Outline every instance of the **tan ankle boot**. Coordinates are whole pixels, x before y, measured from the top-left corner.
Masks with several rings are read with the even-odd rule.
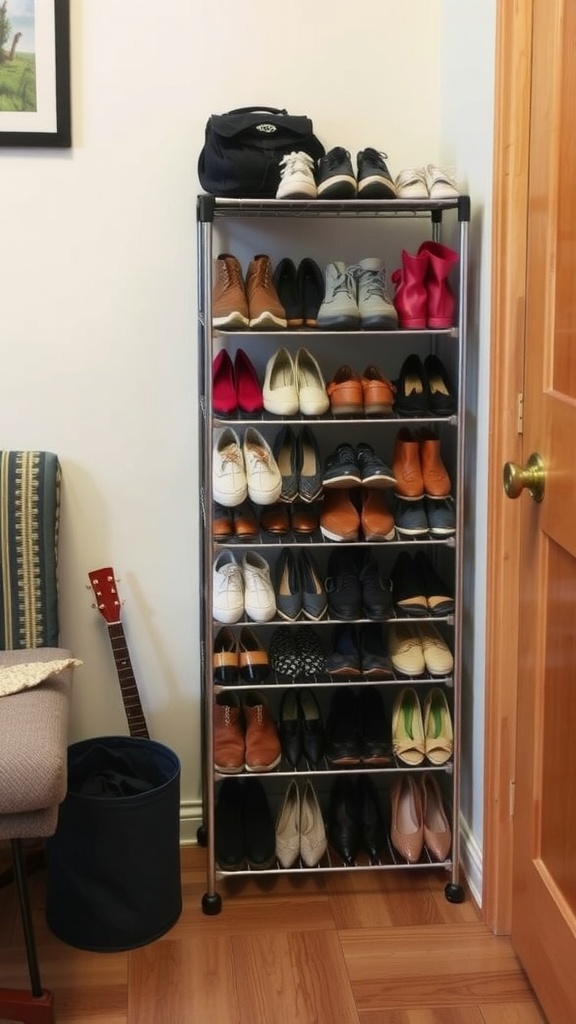
[[[260,253],[250,262],[246,276],[246,291],[249,309],[249,328],[265,330],[287,328],[287,322],[284,308],[281,303],[272,279],[272,269],[270,257]]]
[[[396,479],[395,494],[408,500],[416,500],[424,496],[424,484],[420,462],[420,451],[418,439],[414,438],[408,428],[401,428],[398,433],[395,444],[392,467]]]
[[[451,492],[451,481],[440,454],[440,440],[431,431],[425,430],[421,431],[419,443],[421,469],[426,495],[431,498],[442,498],[448,496]]]

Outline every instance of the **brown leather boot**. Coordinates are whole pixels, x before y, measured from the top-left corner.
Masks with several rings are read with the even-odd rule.
[[[249,309],[249,328],[260,330],[280,329],[288,327],[284,308],[281,303],[272,279],[272,269],[270,257],[260,253],[250,262],[246,277],[246,291]]]
[[[431,498],[442,498],[448,496],[451,492],[451,483],[450,478],[441,458],[440,449],[440,439],[431,431],[424,429],[420,433],[419,447],[420,453],[420,462],[426,495]]]
[[[212,308],[213,326],[221,328],[235,328],[244,329],[248,327],[249,321],[248,303],[242,277],[241,265],[236,257],[230,254],[221,254],[214,262],[214,281],[212,297]]]
[[[224,774],[236,774],[242,771],[244,766],[245,740],[242,725],[240,702],[237,694],[233,692],[221,693],[216,694],[213,712],[214,758],[215,769]]]
[[[409,500],[416,500],[424,497],[424,483],[421,469],[419,444],[418,439],[413,438],[409,428],[401,428],[398,432],[395,444],[392,467],[396,482],[395,493],[402,498]]]
[[[267,772],[275,768],[281,759],[281,747],[277,729],[265,697],[258,691],[249,691],[243,695],[243,708],[246,725],[246,732],[245,767],[248,772]]]

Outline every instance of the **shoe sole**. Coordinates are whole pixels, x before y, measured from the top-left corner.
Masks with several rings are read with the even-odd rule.
[[[355,199],[357,192],[357,180],[349,175],[341,174],[324,180],[317,188],[317,195],[318,199]]]
[[[217,329],[238,329],[247,328],[249,325],[249,319],[243,315],[240,311],[235,310],[223,317],[219,317],[213,318],[213,327]]]
[[[415,528],[408,529],[404,527],[401,527],[396,524],[396,529],[398,533],[404,536],[421,536],[426,535],[429,531],[427,526],[423,526],[422,528]]]
[[[317,191],[315,183],[301,182],[298,185],[283,191],[281,185],[278,189],[276,196],[278,200],[301,199],[314,199],[317,195]]]
[[[373,475],[362,476],[361,485],[367,487],[383,489],[396,486],[397,482],[395,476],[376,471]]]
[[[372,175],[358,182],[358,198],[378,199],[381,198],[393,199],[397,198],[397,193],[394,185],[386,179],[376,175]]]
[[[238,774],[242,772],[244,768],[243,764],[236,766],[224,766],[220,765],[215,762],[214,767],[215,771],[219,773],[219,774],[228,775]]]
[[[359,532],[358,530],[342,535],[337,534],[328,530],[320,524],[320,530],[322,535],[326,540],[338,542],[352,542],[358,540]]]
[[[257,623],[265,623],[271,621],[276,614],[276,606],[265,611],[261,609],[255,609],[249,610],[247,606],[245,609],[246,616],[253,621]],[[235,622],[239,620],[231,620]]]
[[[377,542],[394,540],[396,536],[396,527],[393,527],[387,534],[371,531],[367,531],[363,526],[363,534],[366,541],[373,541]]]
[[[272,771],[279,764],[281,760],[281,754],[279,754],[277,758],[272,762],[268,764],[264,765],[255,765],[251,766],[246,763],[244,767],[247,772],[256,774],[261,773]]]
[[[437,536],[441,537],[454,535],[456,532],[456,527],[444,528],[433,528],[429,527],[429,531],[433,536]]]
[[[391,416],[394,411],[393,405],[388,403],[364,403],[364,412],[366,416],[375,415]]]
[[[361,315],[360,325],[362,330],[395,330],[398,326],[398,320],[397,316],[389,314],[385,315],[364,318]]]
[[[331,476],[324,476],[322,480],[322,484],[324,488],[345,489],[352,487],[360,486],[362,482],[360,475],[356,474],[352,474],[340,473],[342,474]],[[219,502],[220,504],[224,504],[223,502]]]
[[[265,330],[282,329],[287,329],[287,320],[276,316],[270,312],[264,311],[258,317],[250,319],[249,324],[250,329],[254,330],[267,329]]]
[[[220,492],[217,487],[213,485],[213,500],[218,503],[228,508],[233,508],[243,503],[246,499],[248,495],[248,490],[247,486],[242,491],[238,491],[234,494],[230,494],[225,492]]]
[[[360,320],[359,316],[342,314],[326,317],[318,317],[317,325],[320,330],[355,330],[360,328]]]
[[[341,404],[337,405],[331,404],[331,411],[334,416],[351,416],[349,415],[362,416],[364,413],[364,407],[362,403],[352,403],[348,404]]]

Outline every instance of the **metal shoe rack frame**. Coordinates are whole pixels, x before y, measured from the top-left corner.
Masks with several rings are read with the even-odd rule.
[[[466,355],[469,196],[463,195],[452,199],[359,201],[224,199],[202,194],[197,200],[198,336],[200,511],[202,538],[200,557],[203,597],[200,614],[201,684],[203,767],[203,822],[197,836],[199,844],[207,847],[207,887],[201,901],[204,914],[218,914],[222,901],[216,882],[226,876],[374,870],[439,868],[451,874],[444,891],[449,902],[462,902],[464,895],[459,879],[459,817],[462,650],[464,446]],[[315,337],[350,337],[353,345],[375,337],[389,341],[392,337],[404,346],[403,355],[409,354],[408,343],[426,338],[432,351],[441,335],[452,338],[457,347],[457,372],[452,376],[457,390],[457,415],[439,421],[436,417],[414,420],[403,417],[369,418],[373,430],[449,423],[456,431],[456,444],[450,467],[455,490],[456,535],[442,540],[423,540],[426,552],[444,545],[454,548],[453,590],[456,613],[443,621],[452,629],[454,666],[451,678],[416,680],[398,677],[380,682],[382,686],[442,685],[452,688],[454,745],[453,759],[440,769],[425,765],[418,769],[447,772],[451,777],[451,802],[448,812],[452,834],[452,846],[448,861],[438,863],[425,856],[420,863],[407,864],[389,844],[390,862],[343,865],[330,850],[316,868],[297,866],[254,871],[248,868],[233,872],[221,871],[215,860],[215,787],[219,777],[213,768],[213,703],[216,687],[213,682],[213,639],[220,625],[212,620],[212,573],[214,556],[223,545],[213,541],[212,460],[214,429],[232,421],[214,417],[212,395],[213,336],[226,339],[273,338],[277,348],[293,337],[298,345],[313,347]],[[317,329],[284,330],[273,332],[214,332],[212,326],[213,225],[220,219],[257,218],[271,219],[374,218],[389,220],[427,218],[433,241],[440,241],[444,214],[458,217],[459,284],[457,324],[447,331],[421,330],[321,332]],[[282,419],[262,413],[252,419],[242,416],[241,426],[274,424],[331,423],[344,427],[358,418],[331,417],[329,413],[318,420],[300,416]],[[324,768],[309,770],[294,769],[283,760],[274,772],[255,777],[263,779],[278,778],[286,785],[292,777],[335,776],[352,769],[331,769],[325,761]],[[358,679],[344,680],[340,677],[302,685],[334,688],[340,685],[362,685]],[[391,768],[359,769],[372,775],[382,772],[391,776],[403,771],[419,772],[396,761]],[[400,550],[419,541],[402,539],[382,542],[382,548]],[[306,624],[304,628],[322,628],[335,622],[326,618],[322,623]],[[325,548],[333,544],[316,536],[312,543]],[[241,546],[243,550],[263,543],[258,539]],[[256,684],[259,690],[269,690],[270,683]],[[252,689],[254,684],[239,685],[233,689]],[[308,538],[300,538],[297,544],[311,543]],[[269,547],[278,546],[278,539],[271,539]],[[265,625],[276,627],[281,619]],[[246,622],[258,630],[258,623]],[[340,362],[349,361],[344,353]]]

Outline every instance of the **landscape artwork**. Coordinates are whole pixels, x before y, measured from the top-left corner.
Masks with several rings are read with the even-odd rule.
[[[36,36],[35,5],[34,0],[3,0],[0,4],[0,111],[29,112],[37,112],[36,59]]]

